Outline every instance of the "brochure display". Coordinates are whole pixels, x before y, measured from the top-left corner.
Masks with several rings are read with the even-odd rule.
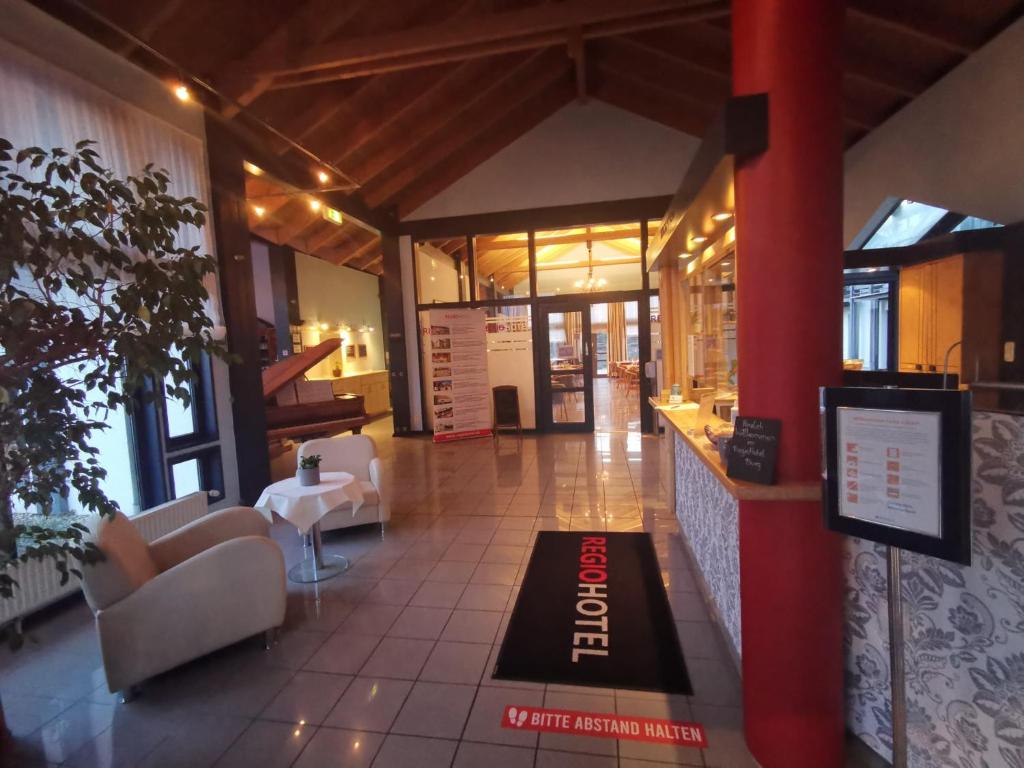
[[[490,393],[489,389],[484,309],[448,309],[428,311],[429,324],[423,328],[423,348],[429,385],[427,389],[428,407],[433,418],[434,442],[440,442],[491,435]]]
[[[971,553],[970,512],[970,394],[956,390],[823,388],[821,392],[824,449],[823,466],[825,525],[832,530],[887,545],[893,768],[908,767],[906,686],[901,553],[903,549],[968,565]]]

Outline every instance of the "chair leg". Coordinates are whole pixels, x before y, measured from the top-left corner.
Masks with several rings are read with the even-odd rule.
[[[271,651],[273,646],[277,641],[277,639],[279,628],[271,628],[264,631],[264,647],[266,651]]]
[[[122,704],[127,704],[132,702],[137,698],[140,693],[140,686],[136,684],[126,687],[120,691],[120,700]]]

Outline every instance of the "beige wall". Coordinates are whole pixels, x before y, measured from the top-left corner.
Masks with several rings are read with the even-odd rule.
[[[341,367],[343,375],[373,370],[381,370],[385,367],[378,277],[361,271],[333,265],[323,260],[300,252],[295,252],[299,310],[303,323],[303,343],[308,346],[339,335],[339,326],[345,325],[351,329],[343,340],[343,346],[365,344],[367,348],[367,357],[343,357],[336,353],[309,371],[310,378],[329,378],[336,366]],[[373,331],[359,332],[361,326],[373,327]],[[320,328],[326,323],[327,329]]]

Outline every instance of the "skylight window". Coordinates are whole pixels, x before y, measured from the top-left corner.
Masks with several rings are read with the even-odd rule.
[[[949,212],[945,209],[909,200],[902,200],[864,245],[863,249],[870,249],[907,246],[916,243],[922,238]]]
[[[982,218],[954,213],[942,208],[910,200],[903,199],[892,211],[862,247],[866,249],[871,249],[908,246],[920,242],[923,238],[955,232],[999,227],[1003,225]]]

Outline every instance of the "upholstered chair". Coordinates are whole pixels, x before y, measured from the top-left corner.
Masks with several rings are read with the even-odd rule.
[[[317,454],[323,458],[320,467],[321,472],[345,472],[351,474],[359,484],[365,499],[359,510],[353,515],[351,502],[347,502],[326,514],[319,522],[323,531],[374,523],[380,524],[383,538],[385,523],[390,519],[389,492],[384,475],[382,463],[377,456],[376,447],[372,439],[364,434],[339,437],[308,440],[301,444],[298,451],[298,459]]]
[[[109,691],[121,691],[129,701],[136,685],[151,677],[250,636],[266,632],[269,639],[285,619],[286,591],[284,558],[278,544],[269,538],[269,524],[256,510],[245,507],[235,507],[213,512],[149,544],[124,514],[94,520],[90,538],[106,556],[102,562],[82,567],[83,592],[94,614]]]

